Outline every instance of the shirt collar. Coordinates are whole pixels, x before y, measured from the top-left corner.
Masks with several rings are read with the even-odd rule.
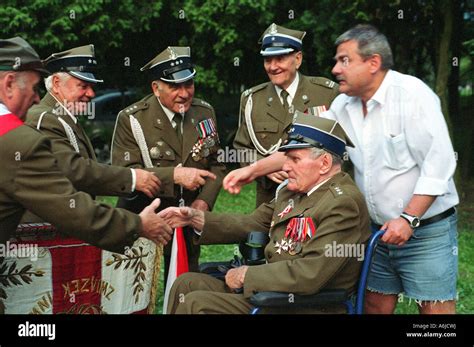
[[[290,100],[293,100],[296,93],[299,82],[299,73],[297,72],[295,77],[291,84],[290,85],[286,90],[288,93],[290,97]],[[281,98],[280,94],[282,90],[283,89],[276,85],[274,85],[277,95]]]
[[[307,196],[309,196],[321,186],[333,177],[330,177],[325,180],[315,185],[311,190],[307,192]]]
[[[7,114],[11,114],[11,110],[10,112],[7,107],[2,103],[0,103],[0,116],[6,115]]]
[[[382,105],[385,103],[387,95],[387,91],[389,86],[390,85],[393,78],[393,71],[389,70],[384,77],[384,79],[375,93],[371,98],[369,101],[372,100],[377,102]]]
[[[166,115],[169,119],[170,123],[172,123],[172,124],[175,113],[166,107],[162,104],[158,97],[156,97],[159,103]]]
[[[393,78],[393,70],[389,70],[385,76],[381,84],[375,93],[367,103],[371,103],[371,100],[375,101],[381,104],[384,104],[386,100],[387,92],[389,85],[390,85]],[[346,104],[357,103],[360,101],[360,97],[354,96],[347,96],[346,100]]]

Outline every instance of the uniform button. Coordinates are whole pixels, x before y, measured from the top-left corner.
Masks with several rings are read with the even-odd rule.
[[[266,134],[262,134],[261,136],[264,140],[267,136]]]
[[[121,189],[123,191],[125,191],[125,186],[122,186]]]
[[[159,158],[161,158],[159,159],[163,158],[163,154],[160,154]]]
[[[164,152],[167,154],[165,155],[169,155],[167,156],[171,155],[171,152],[169,151]]]
[[[158,162],[157,161],[156,166],[160,166],[160,163]]]

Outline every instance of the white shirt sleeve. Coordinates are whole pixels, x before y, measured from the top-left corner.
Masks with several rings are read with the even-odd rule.
[[[196,235],[197,234],[199,236],[201,236],[202,233],[203,232],[198,230],[194,228],[193,229]]]
[[[439,196],[449,192],[448,182],[453,177],[456,166],[456,162],[454,150],[450,138],[446,122],[442,113],[439,98],[425,85],[420,83],[416,96],[414,97],[411,112],[405,113],[405,130],[407,138],[407,143],[409,150],[420,169],[420,175],[415,185],[414,194]]]
[[[131,169],[132,177],[132,181],[131,192],[134,192],[136,187],[136,173],[134,169]]]

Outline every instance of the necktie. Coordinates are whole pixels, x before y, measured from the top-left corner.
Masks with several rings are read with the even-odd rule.
[[[289,105],[287,99],[287,98],[289,95],[289,94],[286,90],[282,90],[280,93],[281,98],[282,96],[283,102],[283,106],[286,111],[289,111]]]
[[[175,130],[179,140],[182,144],[182,126],[183,116],[179,113],[175,113],[173,119],[175,123]]]

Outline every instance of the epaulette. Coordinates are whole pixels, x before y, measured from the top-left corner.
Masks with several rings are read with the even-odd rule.
[[[211,105],[207,102],[201,99],[197,98],[193,98],[192,105],[197,106],[202,106],[211,109],[213,109],[212,105]]]
[[[335,82],[329,79],[322,77],[312,77],[309,79],[311,83],[325,87],[331,89],[336,89],[338,88],[338,84]]]
[[[332,193],[335,196],[333,197],[337,197],[343,195],[344,195],[344,190],[336,183],[332,183],[331,185],[330,183],[329,189]]]
[[[124,112],[125,114],[130,115],[135,113],[141,110],[146,109],[149,107],[149,103],[145,100],[149,97],[146,97],[122,110],[118,113],[120,113]]]
[[[244,98],[267,87],[267,86],[269,83],[270,82],[266,82],[259,85],[253,87],[246,90],[242,93],[241,98]]]

